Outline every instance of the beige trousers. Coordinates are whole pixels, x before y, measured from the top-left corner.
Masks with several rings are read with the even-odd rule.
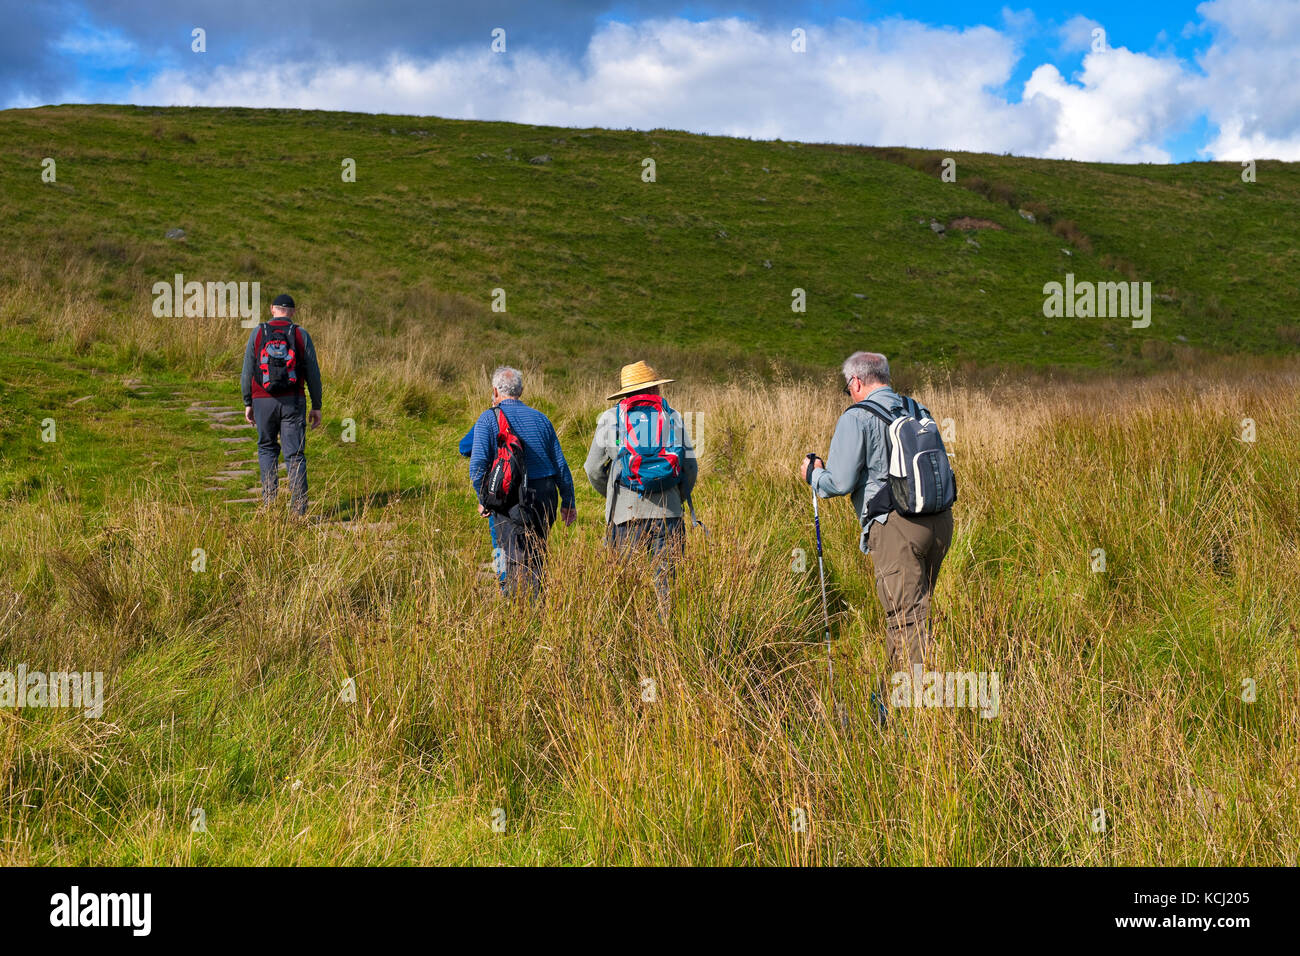
[[[939,514],[910,517],[892,512],[885,523],[873,522],[869,529],[868,543],[875,570],[878,596],[885,610],[887,645],[892,666],[897,670],[910,670],[911,664],[924,663],[929,643],[929,603],[943,561],[952,540],[953,518],[950,510]]]

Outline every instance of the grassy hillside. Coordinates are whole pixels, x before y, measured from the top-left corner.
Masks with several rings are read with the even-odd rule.
[[[0,241],[26,259],[51,254],[102,266],[92,295],[116,309],[145,311],[151,284],[179,272],[198,280],[260,280],[267,291],[291,288],[314,315],[331,308],[355,312],[377,327],[401,332],[412,321],[461,322],[488,351],[507,347],[558,375],[593,351],[615,364],[647,345],[705,351],[728,363],[829,365],[851,338],[896,356],[901,366],[1023,365],[1089,367],[1148,366],[1194,349],[1279,353],[1296,344],[1277,328],[1295,321],[1264,279],[1294,264],[1300,174],[1284,164],[1266,164],[1255,187],[1245,187],[1228,164],[1128,168],[961,155],[957,186],[869,151],[652,132],[580,130],[420,118],[270,110],[62,107],[0,113]],[[1150,329],[1132,329],[1124,320],[1044,319],[1042,286],[1069,271],[1098,282],[1124,278],[1131,266],[1163,296]],[[1077,223],[1095,247],[1070,249],[1047,225],[1029,223],[1001,201],[960,187],[984,173]],[[1003,228],[938,235],[928,225],[964,217],[990,220]],[[506,290],[506,314],[488,311],[494,288]],[[807,313],[790,311],[794,288],[806,289]],[[45,157],[57,162],[57,183],[40,181]],[[356,183],[343,183],[341,162],[356,160]],[[645,158],[656,161],[656,183],[641,181]],[[163,238],[170,227],[186,230],[183,243]]]
[[[997,204],[1030,214],[1087,262],[1094,256],[1132,280],[1152,281],[1160,296],[1160,320],[1176,336],[1154,335],[1143,342],[1143,354],[1152,359],[1167,359],[1184,339],[1203,349],[1295,352],[1300,343],[1300,311],[1295,290],[1300,268],[1300,246],[1294,236],[1300,216],[1300,164],[1261,160],[1249,172],[1238,163],[1191,163],[1173,166],[1052,162],[1018,157],[889,149],[866,152],[939,176],[943,156],[955,160],[958,185]]]
[[[1210,166],[1143,171],[960,156],[957,185],[933,176],[933,154],[323,113],[75,107],[0,113],[0,262],[0,670],[103,670],[103,719],[62,710],[0,708],[0,863],[1295,864],[1300,803],[1300,485],[1300,368],[1290,356],[1284,285],[1265,270],[1288,261],[1284,216],[1214,270],[1188,235],[1163,244],[1159,225],[1137,214],[1149,176],[1168,221],[1192,223]],[[675,379],[667,398],[696,419],[706,537],[693,531],[665,623],[646,568],[616,564],[604,548],[601,502],[578,473],[578,524],[554,531],[548,597],[538,608],[501,602],[456,441],[486,402],[487,370],[503,360],[526,368],[526,399],[553,417],[569,462],[578,469],[619,364],[643,356]],[[860,346],[890,352],[907,387],[950,424],[961,491],[954,544],[936,593],[936,667],[1000,673],[1002,706],[995,720],[957,709],[898,711],[882,732],[868,693],[884,672],[883,620],[850,507],[838,500],[823,508],[837,682],[828,687],[807,489],[793,474],[802,452],[825,447],[844,402],[833,367]],[[252,279],[294,292],[320,351],[326,385],[324,429],[309,436],[310,520],[256,508],[252,435],[240,426],[237,376],[245,333],[232,319],[154,320],[149,287],[179,271],[196,280]],[[1042,319],[1041,285],[1069,269],[1095,279],[1147,272],[1170,299],[1151,325]],[[1268,220],[1257,193],[1224,189],[1223,222]],[[1001,223],[967,238],[928,227],[962,215]],[[1286,168],[1267,166],[1272,191],[1290,196]],[[808,290],[808,313],[789,312],[791,287]],[[57,158],[58,183],[40,183],[42,157]],[[640,182],[642,157],[658,159],[658,183]],[[341,158],[357,159],[358,183],[339,181]],[[507,289],[508,313],[489,311],[493,287]]]

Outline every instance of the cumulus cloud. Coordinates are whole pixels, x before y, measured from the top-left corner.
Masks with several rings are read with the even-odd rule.
[[[1093,44],[1098,22],[1079,15],[1054,28],[1064,50],[1083,54],[1079,70],[1068,77],[1052,64],[1038,65],[1020,90],[1010,87],[1027,37],[1045,31],[1031,11],[1002,8],[1001,26],[939,27],[897,17],[873,23],[845,19],[806,28],[806,52],[792,50],[790,25],[739,17],[606,21],[583,31],[584,43],[551,46],[512,39],[505,56],[492,53],[486,38],[435,49],[370,40],[347,49],[309,33],[288,44],[224,46],[222,56],[157,58],[153,72],[135,82],[91,71],[54,101],[128,102],[167,105],[236,105],[404,113],[570,126],[667,127],[714,134],[972,150],[1114,162],[1169,162],[1168,143],[1200,116],[1216,131],[1203,151],[1214,158],[1300,158],[1300,86],[1290,82],[1300,40],[1300,3],[1265,0],[1211,0],[1201,4],[1195,32],[1203,46],[1194,63],[1163,50],[1159,54]],[[66,31],[49,45],[92,65],[123,64],[145,48],[131,33],[108,28]],[[580,20],[601,8],[603,0],[558,0]],[[395,10],[425,10],[402,0],[381,0]],[[345,0],[326,0],[324,10],[350,10]],[[311,54],[293,51],[306,40],[318,44]],[[239,6],[276,0],[227,0]],[[481,0],[493,10],[505,0]]]
[[[956,149],[1037,152],[1053,142],[1054,106],[1049,102],[1010,103],[995,91],[1007,83],[1018,57],[1014,41],[993,28],[944,29],[898,19],[876,25],[843,20],[827,28],[807,27],[805,52],[795,52],[791,35],[733,17],[699,22],[678,19],[606,24],[596,31],[580,61],[524,49],[498,56],[481,46],[426,59],[395,55],[382,62],[295,63],[256,61],[217,67],[200,74],[168,69],[126,92],[128,101],[167,105],[247,105],[379,111],[579,126],[668,127],[729,135],[825,141],[943,146]]]
[[[1204,150],[1212,158],[1226,160],[1266,158],[1300,161],[1300,86],[1296,82],[1296,67],[1300,60],[1300,3],[1257,0],[1212,0],[1197,7],[1216,40],[1197,58],[1204,75],[1196,94],[1217,134]]]
[[[1190,122],[1196,111],[1187,94],[1194,82],[1177,59],[1159,59],[1118,48],[1087,54],[1077,83],[1067,82],[1053,65],[1039,66],[1025,85],[1025,100],[1045,99],[1058,107],[1053,141],[1040,154],[1048,157],[1111,162],[1170,162],[1170,155],[1159,145],[1168,132]]]

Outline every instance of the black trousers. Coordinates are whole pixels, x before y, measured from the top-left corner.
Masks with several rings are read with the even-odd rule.
[[[540,596],[544,572],[548,534],[558,512],[559,498],[558,485],[553,477],[528,478],[529,500],[513,507],[508,515],[494,515],[494,523],[497,539],[497,552],[494,557],[498,571],[504,571],[501,582],[502,591],[508,595],[524,594],[534,599]]]

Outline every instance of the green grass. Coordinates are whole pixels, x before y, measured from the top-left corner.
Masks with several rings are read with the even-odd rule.
[[[262,281],[265,298],[287,288],[310,310],[348,309],[376,327],[408,334],[417,318],[465,319],[485,351],[518,350],[553,375],[567,374],[571,354],[607,353],[615,363],[647,346],[702,350],[760,369],[770,361],[823,366],[839,359],[844,339],[868,342],[908,366],[1146,367],[1171,360],[1180,340],[1215,351],[1283,352],[1296,344],[1277,329],[1294,321],[1263,279],[1292,265],[1300,176],[1287,164],[1264,164],[1257,185],[1244,186],[1226,164],[1124,168],[961,154],[957,187],[867,150],[696,136],[670,131],[579,130],[437,119],[273,110],[61,107],[0,113],[0,148],[13,158],[0,169],[0,236],[8,247],[101,264],[104,278],[93,294],[115,308],[145,310],[151,284],[180,272],[193,279]],[[1151,329],[1133,330],[1122,320],[1046,320],[1041,286],[1069,272],[1098,281],[1121,279],[1126,262],[1176,302],[1160,302]],[[1003,203],[959,187],[976,174],[1010,182],[1018,193],[1076,221],[1096,247],[1067,257],[1048,226],[1028,223]],[[978,248],[957,233],[937,237],[927,224],[961,216],[993,219],[1005,228],[978,232]],[[56,159],[58,183],[41,183],[40,162]],[[489,311],[494,288],[506,289],[507,314]],[[790,311],[795,287],[807,290],[807,314]],[[640,179],[644,157],[656,159],[657,183]],[[357,161],[357,182],[342,182],[342,159]],[[172,226],[187,230],[183,244],[162,238]]]
[[[959,155],[960,176],[983,175],[990,197],[933,178],[924,155],[648,133],[284,111],[72,107],[0,113],[0,212],[0,429],[0,668],[104,670],[104,719],[51,710],[0,709],[0,862],[133,864],[680,863],[705,864],[1295,864],[1300,591],[1296,424],[1300,383],[1269,268],[1287,264],[1287,222],[1257,203],[1290,201],[1290,167],[1260,167],[1272,191],[1203,196],[1222,167],[1122,168]],[[548,598],[539,608],[501,602],[456,441],[486,402],[486,372],[500,360],[526,368],[526,398],[551,416],[576,470],[620,363],[645,356],[676,380],[667,396],[701,423],[700,507],[711,534],[692,533],[667,624],[659,622],[648,570],[610,561],[597,497],[578,474],[579,523],[553,534]],[[825,447],[842,406],[833,367],[858,346],[891,353],[905,386],[956,428],[957,534],[935,598],[938,667],[1000,672],[1003,710],[993,721],[960,711],[898,713],[884,733],[872,724],[869,692],[885,669],[881,613],[850,509],[836,501],[823,508],[837,683],[827,686],[815,560],[793,571],[794,549],[813,549],[806,487],[792,473],[803,451]],[[324,429],[310,435],[311,521],[229,504],[208,479],[233,458],[193,403],[236,405],[244,333],[233,320],[156,321],[149,313],[151,284],[180,270],[193,280],[253,279],[294,293],[321,352],[326,384]],[[1041,284],[1069,269],[1089,278],[1147,276],[1174,298],[1149,328],[1041,319]],[[1191,230],[1205,204],[1246,239],[1215,260]],[[962,214],[999,221],[973,245],[927,228]],[[58,157],[58,185],[39,183],[39,159]],[[506,287],[510,312],[491,314],[487,293]],[[808,314],[789,312],[791,287],[808,289]],[[337,178],[343,156],[359,160],[355,186]],[[639,181],[644,155],[658,159],[658,183]],[[1187,227],[1177,242],[1161,242],[1165,222]],[[1106,549],[1106,572],[1089,571],[1093,549]],[[341,442],[342,419],[356,420],[357,442]],[[1240,440],[1244,417],[1257,422],[1257,441]],[[1029,202],[1049,225],[1020,218]]]

